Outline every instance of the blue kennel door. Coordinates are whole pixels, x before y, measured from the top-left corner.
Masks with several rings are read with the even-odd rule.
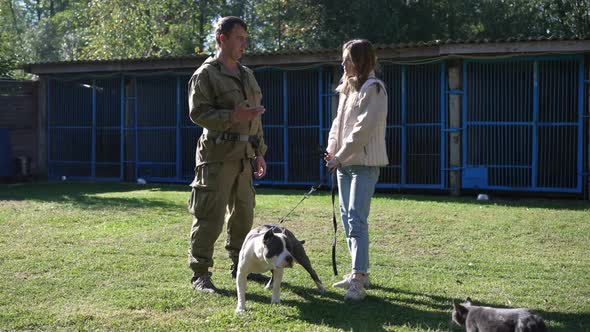
[[[475,189],[479,188],[480,189],[488,187],[488,171],[487,167],[468,167],[463,170],[462,183],[462,188],[471,188]]]

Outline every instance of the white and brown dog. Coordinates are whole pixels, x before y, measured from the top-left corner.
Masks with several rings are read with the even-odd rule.
[[[247,234],[240,252],[236,281],[238,301],[236,312],[241,312],[246,310],[245,299],[245,294],[247,286],[247,275],[252,272],[258,273],[272,271],[272,276],[266,287],[268,289],[272,288],[272,294],[271,303],[276,304],[280,303],[280,289],[284,267],[293,267],[293,261],[297,262],[306,269],[322,294],[326,291],[316,272],[312,267],[308,257],[303,247],[304,241],[300,241],[295,237],[293,233],[286,228],[274,225],[263,225],[252,230]]]

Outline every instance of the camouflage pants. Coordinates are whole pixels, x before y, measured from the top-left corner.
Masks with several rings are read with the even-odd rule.
[[[189,212],[193,215],[193,220],[191,232],[191,246],[189,254],[189,265],[195,274],[205,273],[213,264],[213,258],[214,246],[222,231],[227,218],[227,237],[225,249],[227,250],[232,261],[237,262],[242,244],[253,223],[253,216],[255,204],[255,193],[252,183],[252,175],[253,171],[251,161],[246,159],[216,163],[203,164],[197,167],[195,181],[191,184],[192,188],[191,196],[188,203]]]

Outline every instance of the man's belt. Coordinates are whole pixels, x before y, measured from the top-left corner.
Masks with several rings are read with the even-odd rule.
[[[207,138],[215,139],[215,142],[218,144],[224,141],[234,141],[249,142],[256,146],[258,145],[259,140],[257,136],[253,135],[248,135],[236,133],[228,132],[218,132],[210,130],[207,130],[207,135],[206,133]]]

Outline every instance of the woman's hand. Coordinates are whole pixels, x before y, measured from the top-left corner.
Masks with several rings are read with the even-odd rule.
[[[324,158],[324,159],[326,162],[326,167],[330,170],[328,171],[333,172],[338,166],[340,164],[337,158],[335,158],[334,154],[328,152]]]

